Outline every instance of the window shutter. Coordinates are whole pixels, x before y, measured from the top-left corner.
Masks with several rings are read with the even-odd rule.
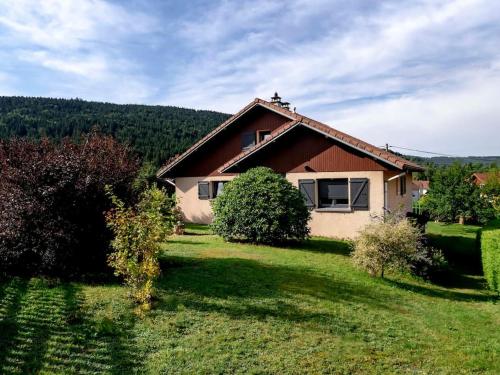
[[[255,145],[256,141],[255,137],[255,133],[251,132],[253,133],[244,133],[242,136],[241,141],[241,147],[242,149],[246,149],[251,147]]]
[[[350,180],[351,204],[352,209],[357,210],[369,210],[369,180],[365,178],[356,178]]]
[[[198,182],[198,198],[201,199],[208,199],[209,197],[209,182]]]
[[[314,208],[315,206],[315,181],[313,180],[299,180],[299,189],[302,194],[303,194],[305,201],[306,207],[310,208]]]

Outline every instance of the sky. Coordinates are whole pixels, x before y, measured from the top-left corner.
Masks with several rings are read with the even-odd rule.
[[[212,0],[171,1],[121,0],[0,0],[0,95],[16,95],[70,98],[121,103],[169,105],[234,113],[257,97],[269,99],[276,91],[301,113],[378,146],[385,144],[452,155],[500,155],[500,0],[397,0],[393,1],[357,0],[218,1]]]

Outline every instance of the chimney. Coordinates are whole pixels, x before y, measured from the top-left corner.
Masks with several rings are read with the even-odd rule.
[[[277,105],[281,106],[281,98],[278,94],[276,91],[273,97],[271,97],[271,103],[277,104]]]

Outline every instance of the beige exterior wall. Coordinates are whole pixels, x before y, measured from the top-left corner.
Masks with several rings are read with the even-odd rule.
[[[289,173],[285,176],[294,186],[298,187],[298,181],[302,179],[345,178],[369,178],[369,210],[362,211],[336,212],[324,212],[317,210],[311,211],[311,219],[309,223],[312,235],[345,238],[354,238],[360,229],[370,222],[374,216],[382,215],[384,211],[384,181],[398,173],[387,174],[381,171],[359,171],[355,172],[330,172],[308,173]],[[213,177],[184,177],[176,178],[176,195],[185,220],[189,222],[204,224],[209,224],[213,217],[209,200],[199,200],[198,195],[198,181],[229,181],[236,176],[215,176]],[[408,173],[406,180],[407,186],[406,195],[402,196],[398,195],[397,180],[388,182],[388,209],[393,210],[402,205],[407,211],[411,211],[411,177]],[[210,196],[212,193],[212,184],[210,184]],[[319,195],[316,194],[316,201]]]
[[[388,181],[388,196],[387,209],[392,212],[400,210],[404,213],[412,211],[412,177],[410,172],[405,175],[406,187],[406,194],[402,195],[399,194],[399,180],[398,178]],[[400,173],[394,172],[388,173],[386,172],[384,177],[386,181],[387,180],[394,176],[396,176]]]
[[[211,200],[202,200],[198,198],[198,182],[202,181],[206,181],[210,182],[215,181],[229,181],[236,176],[212,176],[210,177],[180,177],[175,179],[176,189],[176,196],[185,221],[193,223],[206,224],[211,223],[213,216],[210,204]],[[209,185],[209,193],[211,197],[212,192],[212,184]]]
[[[358,231],[370,222],[374,216],[383,214],[384,200],[384,192],[383,171],[359,171],[355,172],[330,172],[308,173],[291,173],[287,174],[287,178],[294,186],[298,187],[298,181],[302,179],[344,178],[369,178],[369,210],[364,210],[344,212],[326,212],[318,210],[312,210],[309,224],[312,235],[343,238],[352,238],[356,237]],[[316,205],[318,204],[318,195],[316,192]]]

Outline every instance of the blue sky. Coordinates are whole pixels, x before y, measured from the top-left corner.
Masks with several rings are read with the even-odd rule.
[[[255,97],[269,98],[276,90],[300,112],[377,145],[388,144],[457,155],[500,155],[500,0],[325,1],[315,0],[263,1],[204,1],[0,0],[0,95],[50,96],[125,103],[164,104],[234,113]]]

